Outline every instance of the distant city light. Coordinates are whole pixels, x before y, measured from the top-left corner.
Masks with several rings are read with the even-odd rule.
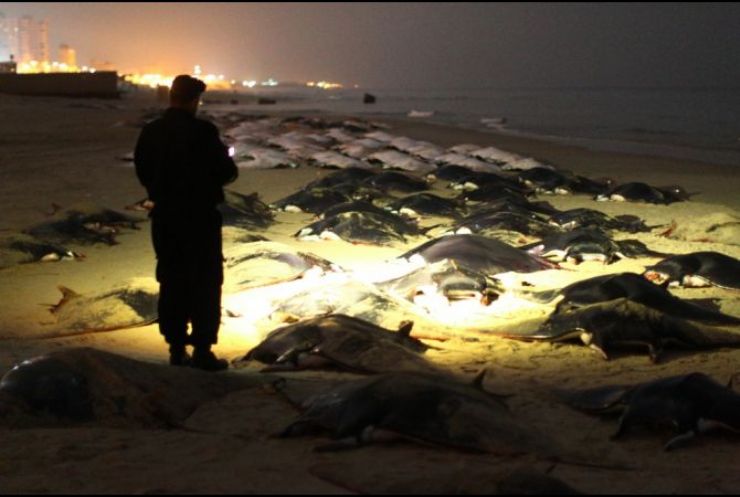
[[[165,75],[157,73],[145,73],[143,74],[135,73],[124,75],[124,79],[128,82],[138,86],[147,86],[151,88],[156,88],[160,86],[170,87],[175,77],[174,75]],[[205,82],[210,90],[230,90],[236,82],[231,80],[226,80],[224,74],[204,74],[201,65],[195,65],[192,76],[197,77]]]
[[[342,88],[343,84],[324,81],[314,82],[315,81],[310,81],[305,84],[309,87],[317,87],[326,90]]]
[[[124,76],[124,80],[138,86],[147,86],[151,88],[156,88],[159,86],[165,86],[170,87],[175,76],[166,76],[159,74],[149,73],[147,74],[129,74]]]
[[[16,73],[21,74],[55,73],[68,73],[91,72],[95,72],[96,68],[85,66],[79,67],[75,65],[69,65],[65,63],[56,61],[42,61],[33,60],[26,62],[17,62]]]
[[[269,79],[259,84],[262,86],[277,86],[278,84],[278,82],[271,78],[267,78]]]

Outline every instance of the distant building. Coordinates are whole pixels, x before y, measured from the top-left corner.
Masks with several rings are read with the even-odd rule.
[[[0,61],[8,61],[11,59],[11,55],[17,56],[19,52],[18,35],[19,30],[18,19],[12,18],[8,18],[2,13],[0,13]]]
[[[36,57],[35,60],[42,61],[51,61],[48,32],[48,20],[41,20],[36,23],[34,28],[32,31],[32,51]]]
[[[10,60],[6,62],[4,61],[0,61],[0,74],[4,74],[15,73],[17,72],[17,65],[14,60],[14,56],[10,54]]]
[[[10,60],[10,55],[14,55],[17,62],[25,63],[33,60],[41,62],[50,60],[48,33],[48,24],[47,20],[36,21],[30,16],[24,16],[20,18],[9,18],[0,12],[0,60],[5,61]]]
[[[62,64],[66,64],[68,67],[72,67],[76,66],[76,51],[67,44],[60,44],[58,52],[58,62]]]
[[[33,56],[32,45],[33,19],[29,16],[24,16],[19,21],[18,25],[19,29],[17,33],[19,50],[17,56],[17,60],[22,63],[29,62],[32,60],[38,60]]]

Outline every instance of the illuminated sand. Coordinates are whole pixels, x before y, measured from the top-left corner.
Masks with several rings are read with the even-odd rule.
[[[193,427],[213,433],[89,429],[6,431],[0,453],[0,487],[9,492],[263,492],[298,491],[305,492],[388,491],[394,488],[419,488],[420,482],[486,475],[528,464],[542,470],[549,464],[525,458],[506,460],[416,446],[375,447],[339,454],[311,454],[317,439],[275,440],[267,437],[293,419],[295,410],[266,393],[238,392],[200,408],[192,418]],[[514,308],[505,300],[475,316],[469,308],[448,309],[430,302],[429,307],[449,323],[435,326],[433,319],[418,318],[414,331],[448,340],[428,342],[441,348],[427,352],[427,358],[457,373],[471,375],[486,366],[491,370],[485,386],[496,392],[516,394],[510,401],[513,410],[565,444],[588,445],[599,453],[635,462],[638,471],[618,472],[558,465],[552,474],[587,492],[673,492],[730,493],[740,489],[736,462],[740,457],[737,437],[708,436],[675,453],[661,453],[661,436],[635,436],[618,443],[607,440],[615,424],[569,411],[546,394],[549,386],[583,387],[642,380],[699,370],[724,382],[740,365],[740,350],[725,350],[693,354],[669,353],[663,363],[653,366],[643,354],[625,354],[608,363],[583,346],[532,344],[488,338],[486,328],[516,325],[510,315],[487,316],[495,310],[507,312]],[[73,108],[62,99],[33,100],[0,96],[0,106],[10,118],[0,123],[4,152],[0,159],[0,198],[4,208],[0,221],[0,234],[41,222],[52,201],[65,207],[85,199],[118,210],[144,196],[129,166],[114,159],[130,150],[139,130],[119,124],[138,117],[151,100],[123,100],[118,110]],[[690,202],[667,206],[593,202],[584,196],[545,198],[559,208],[586,206],[612,214],[636,214],[650,225],[677,223],[674,240],[651,234],[623,235],[641,240],[654,250],[679,253],[711,249],[740,258],[738,227],[707,233],[708,228],[739,216],[738,173],[732,168],[660,159],[596,153],[553,144],[426,125],[394,123],[389,132],[448,146],[461,143],[491,144],[526,155],[532,155],[581,174],[681,185],[703,193]],[[0,366],[4,372],[18,360],[62,347],[93,346],[146,361],[166,362],[166,349],[155,326],[52,340],[28,340],[54,330],[47,306],[59,301],[58,283],[85,294],[139,277],[151,278],[155,266],[146,223],[141,231],[121,234],[118,246],[84,248],[86,261],[16,266],[0,271],[0,336],[19,338],[2,342]],[[397,256],[422,240],[381,248],[340,242],[296,242],[291,235],[311,220],[311,215],[284,213],[265,235],[271,240],[311,252],[362,274],[373,274],[373,265]],[[216,352],[231,359],[242,355],[276,324],[268,315],[281,290],[261,301],[226,295],[225,305],[241,300],[243,318],[225,318]],[[233,188],[245,194],[256,190],[269,203],[330,171],[302,167],[294,170],[243,171]],[[608,266],[593,262],[525,276],[539,288],[552,288],[595,275],[640,270],[657,259],[625,259]],[[740,316],[740,294],[709,288],[674,291],[680,297],[719,299],[722,312]],[[549,307],[516,307],[516,320],[543,318]],[[386,315],[388,328],[409,316]],[[471,331],[451,324],[463,315]],[[184,454],[180,462],[162,457],[163,453]],[[334,377],[330,374],[312,373],[311,377]],[[310,285],[309,279],[292,284]]]

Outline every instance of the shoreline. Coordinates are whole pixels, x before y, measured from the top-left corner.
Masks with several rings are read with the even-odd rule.
[[[721,176],[736,177],[740,169],[736,166],[685,159],[611,151],[594,150],[578,145],[563,144],[541,139],[505,134],[494,131],[470,129],[428,122],[411,122],[407,120],[379,119],[378,121],[393,125],[395,132],[413,139],[430,141],[444,147],[470,142],[484,146],[490,145],[549,163],[561,169],[570,170],[578,174],[611,177],[618,181],[642,181],[659,186],[674,184],[664,178],[667,174],[678,173],[688,176],[695,183],[683,185],[689,192],[701,192],[696,198],[708,202],[725,204],[740,210],[740,182],[718,185],[713,183],[706,176]]]
[[[547,138],[491,129],[482,129],[407,117],[390,117],[384,114],[360,113],[354,115],[341,112],[312,108],[308,105],[289,109],[272,109],[263,106],[214,104],[203,106],[204,111],[235,112],[280,117],[300,115],[341,119],[358,119],[392,125],[395,134],[418,140],[428,141],[445,148],[462,143],[474,143],[483,146],[492,146],[547,162],[559,168],[572,171],[578,174],[609,177],[621,182],[632,181],[642,181],[658,187],[681,183],[666,180],[672,173],[686,175],[691,183],[682,186],[689,192],[700,192],[696,199],[712,203],[722,203],[740,210],[740,182],[718,185],[708,179],[706,175],[733,177],[740,172],[740,164],[735,165],[705,160],[635,152],[623,150],[605,150],[590,148],[587,144],[565,143],[566,137]],[[648,143],[647,146],[672,146]],[[589,138],[573,138],[577,140],[591,141]]]
[[[567,106],[555,117],[555,109],[549,108],[536,121],[533,109],[519,105],[509,105],[505,96],[492,89],[496,101],[489,101],[492,95],[480,93],[486,89],[434,90],[343,90],[336,94],[302,93],[300,88],[286,90],[275,89],[268,93],[278,101],[275,107],[281,111],[311,111],[316,109],[333,114],[349,114],[368,119],[411,120],[475,131],[480,131],[576,146],[603,152],[623,152],[628,154],[663,157],[707,163],[713,163],[740,167],[740,143],[735,135],[740,131],[734,125],[735,133],[722,133],[707,119],[698,124],[696,114],[687,115],[686,120],[692,123],[688,128],[658,121],[643,122],[640,115],[631,116],[637,121],[614,122],[607,114],[600,117],[595,114],[583,120],[578,113],[569,115]],[[542,101],[545,105],[549,98],[558,99],[559,92],[569,93],[567,89],[499,89],[512,94],[508,98],[544,98],[538,90],[553,94]],[[253,99],[262,93],[241,93],[237,89],[237,93],[213,92],[214,100],[223,103],[232,98],[240,99],[254,110]],[[595,89],[572,89],[575,93],[586,92],[584,105],[595,105],[594,112],[607,112],[602,98],[593,103],[589,98]],[[377,104],[361,105],[362,91],[373,94],[379,99]],[[499,119],[503,116],[509,118],[506,124],[499,126],[485,126],[481,121],[485,119]],[[410,110],[431,111],[432,115],[419,118],[408,118]],[[607,93],[624,89],[604,88]],[[733,129],[733,124],[727,123],[726,131]],[[496,109],[486,114],[486,108],[492,107]],[[642,94],[642,104],[649,103]],[[620,93],[613,98],[625,98]],[[455,105],[455,101],[461,101],[463,105]],[[729,109],[732,102],[726,102]]]

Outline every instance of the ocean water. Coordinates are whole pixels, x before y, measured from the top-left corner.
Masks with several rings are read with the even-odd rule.
[[[633,88],[545,89],[494,89],[490,88],[433,90],[347,89],[327,91],[313,88],[278,89],[260,90],[275,97],[279,103],[271,108],[300,111],[316,110],[370,117],[405,118],[539,138],[588,147],[593,149],[672,157],[740,166],[740,89],[684,88],[637,89]],[[362,96],[366,92],[377,96],[376,104],[362,104]],[[420,111],[428,117],[408,117],[410,111]]]

